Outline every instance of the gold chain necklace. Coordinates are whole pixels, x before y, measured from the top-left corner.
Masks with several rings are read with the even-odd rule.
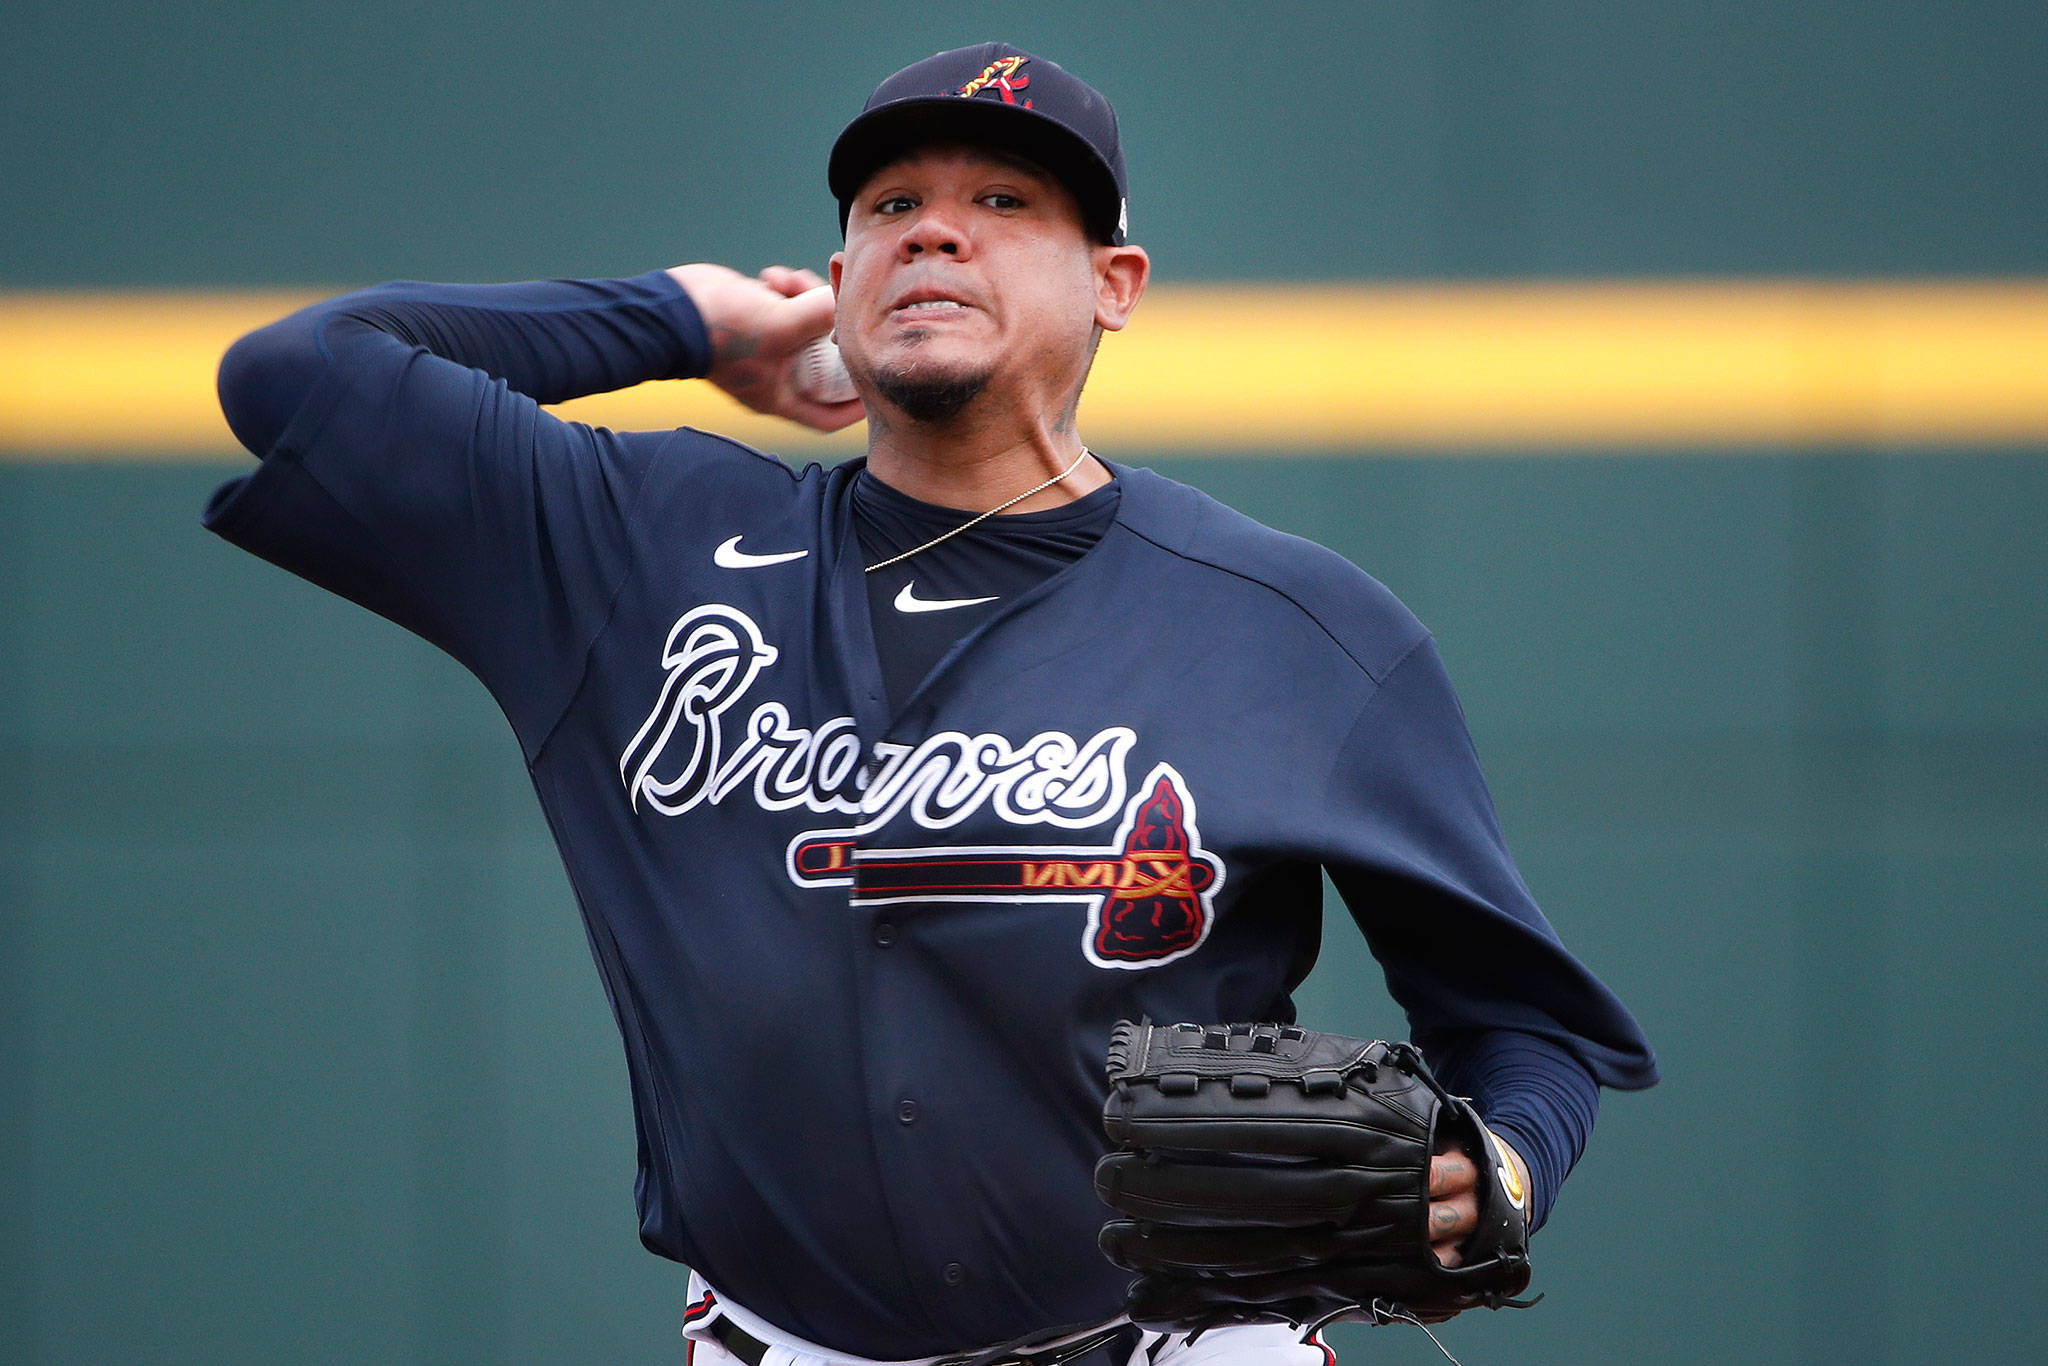
[[[1065,470],[999,505],[975,516],[966,522],[921,545],[885,560],[865,567],[864,573],[871,573],[903,561],[936,546],[1016,504],[1058,484],[1074,472],[1082,461],[1092,454],[1085,444],[1075,459]]]

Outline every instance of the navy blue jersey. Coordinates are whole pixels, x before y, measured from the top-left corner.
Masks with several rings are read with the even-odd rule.
[[[239,347],[223,370],[231,421],[267,458],[215,496],[207,523],[224,537],[419,632],[475,671],[510,718],[568,870],[627,1049],[640,1141],[642,1238],[786,1331],[879,1359],[933,1354],[1117,1313],[1126,1276],[1095,1252],[1103,1056],[1114,1020],[1284,1020],[1320,945],[1320,870],[1330,869],[1423,1045],[1440,1056],[1561,1058],[1590,1084],[1634,1088],[1656,1078],[1648,1046],[1622,1006],[1564,949],[1528,894],[1505,847],[1455,698],[1429,634],[1385,588],[1333,552],[1265,528],[1177,482],[1118,464],[1114,516],[1086,552],[990,610],[893,700],[879,665],[852,494],[863,463],[799,469],[705,432],[618,433],[557,421],[533,401],[706,366],[702,326],[673,284],[651,278],[471,291],[392,286],[309,316],[318,347],[268,359]],[[445,358],[489,350],[493,374]],[[1541,1125],[1497,1118],[1518,1146]]]

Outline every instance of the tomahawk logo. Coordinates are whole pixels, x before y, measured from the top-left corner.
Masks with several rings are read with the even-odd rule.
[[[986,66],[981,73],[952,93],[964,98],[971,98],[986,89],[994,89],[1004,104],[1018,105],[1017,93],[1030,85],[1030,77],[1016,74],[1030,59],[1020,55],[1000,58]],[[1033,107],[1030,99],[1022,101],[1023,108]]]
[[[809,832],[791,841],[787,856],[789,876],[802,887],[850,887],[849,902],[856,905],[933,901],[969,901],[1015,903],[1078,902],[1089,908],[1083,948],[1091,963],[1110,968],[1150,968],[1182,958],[1203,944],[1213,923],[1213,900],[1225,880],[1222,861],[1201,848],[1193,802],[1179,773],[1162,762],[1133,795],[1113,844],[1107,847],[987,846],[891,849],[859,847],[853,830]]]

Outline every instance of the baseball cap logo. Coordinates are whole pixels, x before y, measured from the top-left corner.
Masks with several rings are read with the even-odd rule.
[[[1030,85],[1030,77],[1015,74],[1031,59],[1023,54],[1000,58],[986,66],[979,75],[964,84],[952,93],[963,98],[972,98],[985,89],[995,89],[1005,104],[1018,105],[1017,92]],[[1022,101],[1022,107],[1031,108],[1031,101],[1026,99]]]

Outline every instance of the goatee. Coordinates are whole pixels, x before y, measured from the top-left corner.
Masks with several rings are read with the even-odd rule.
[[[883,397],[901,410],[915,423],[946,424],[956,418],[985,388],[990,378],[989,371],[966,375],[922,375],[899,372],[876,374],[875,382]]]

